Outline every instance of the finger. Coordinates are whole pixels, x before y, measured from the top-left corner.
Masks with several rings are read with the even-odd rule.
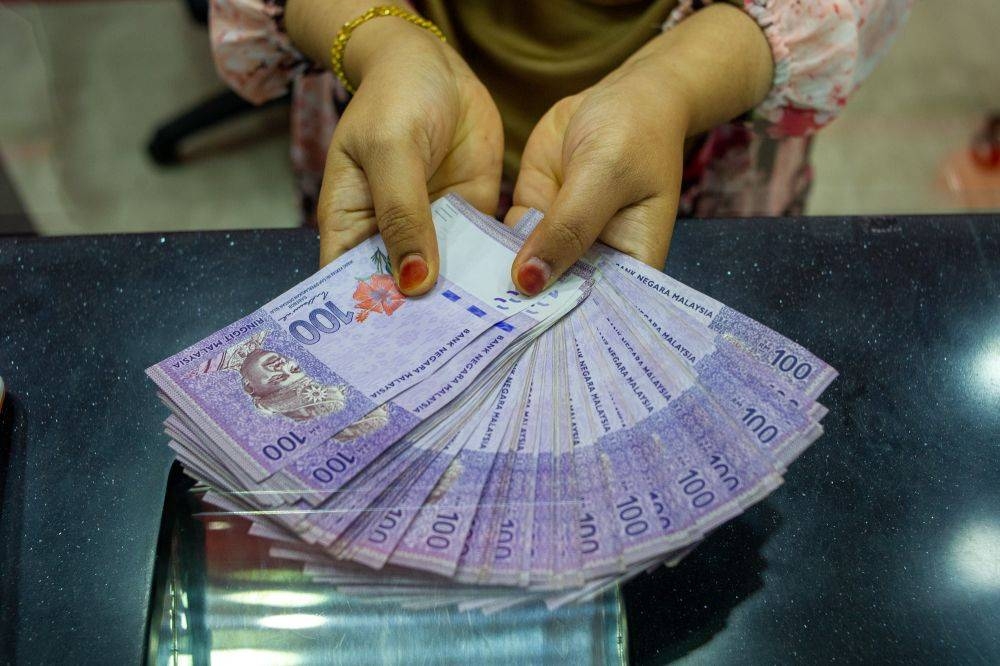
[[[359,161],[367,177],[378,227],[389,254],[395,281],[403,293],[409,295],[420,295],[431,289],[437,280],[439,264],[438,247],[430,210],[425,164],[415,152],[408,151],[402,143],[364,152]]]
[[[497,127],[501,135],[494,140],[460,141],[445,157],[435,170],[428,183],[431,201],[450,193],[455,193],[483,213],[491,216],[495,215],[499,199],[503,162],[502,141],[502,129]]]
[[[532,208],[543,211],[549,210],[558,193],[559,187],[558,181],[550,170],[538,168],[537,164],[530,162],[526,163],[522,158],[522,164],[514,190],[512,204],[505,216],[504,224],[514,227]]]
[[[544,211],[549,210],[559,191],[562,149],[562,133],[554,123],[555,113],[551,109],[539,122],[530,134],[523,151],[512,199],[512,205],[505,217],[504,223],[509,226],[513,226],[532,208]]]
[[[541,156],[535,156],[526,152],[523,157],[513,195],[512,205],[505,216],[504,223],[509,226],[514,226],[532,208],[543,211],[549,210],[559,192],[559,183],[552,171],[539,165],[537,159],[545,159]]]
[[[567,177],[546,215],[526,241],[513,262],[512,279],[518,290],[528,295],[536,295],[550,285],[588,250],[611,218],[632,198],[626,189],[614,185],[627,180],[617,177],[597,159],[588,159],[581,164],[571,165],[567,172]]]
[[[333,145],[328,154],[317,207],[317,219],[320,236],[320,265],[323,266],[378,231],[377,226],[371,213],[372,205],[368,184],[364,173],[358,165],[340,149]]]
[[[481,212],[490,216],[495,215],[499,201],[499,192],[500,178],[499,174],[494,177],[493,175],[485,175],[468,181],[431,188],[430,198],[435,200],[453,192]]]
[[[661,194],[622,208],[610,220],[600,235],[602,241],[624,253],[658,270],[662,270],[668,252],[677,210],[677,196]]]

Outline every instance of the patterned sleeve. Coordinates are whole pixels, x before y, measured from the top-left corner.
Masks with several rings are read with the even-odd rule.
[[[294,47],[283,26],[285,0],[210,0],[210,35],[213,54],[218,73],[229,86],[248,101],[260,104],[288,93],[294,80],[313,66],[306,57]]]
[[[754,116],[767,123],[769,133],[776,137],[809,135],[838,116],[847,99],[868,75],[885,52],[909,13],[914,0],[742,0],[742,7],[761,27],[770,45],[775,65],[773,85],[767,97],[754,111]],[[664,28],[670,28],[713,0],[682,0],[670,16]]]

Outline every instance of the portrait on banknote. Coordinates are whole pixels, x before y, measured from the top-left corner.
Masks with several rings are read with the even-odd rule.
[[[341,411],[345,407],[346,399],[344,388],[340,386],[323,384],[308,375],[294,358],[264,346],[270,331],[261,331],[227,348],[221,353],[204,362],[186,376],[190,379],[213,372],[232,372],[239,375],[243,391],[250,399],[257,411],[269,415],[280,415],[299,422]],[[368,416],[372,418],[358,429],[367,432],[377,429],[378,416],[373,413]],[[241,385],[234,382],[234,387]]]
[[[345,394],[341,387],[321,384],[306,374],[295,360],[268,349],[261,348],[248,352],[239,368],[244,390],[250,397],[256,409],[268,414],[279,414],[297,421],[307,420],[342,410],[345,404]]]

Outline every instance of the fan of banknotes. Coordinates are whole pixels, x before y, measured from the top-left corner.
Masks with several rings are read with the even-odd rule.
[[[531,299],[518,294],[508,279],[512,258],[542,214],[532,210],[516,227],[505,227],[451,195],[431,206],[441,253],[441,275],[434,289],[420,298],[406,298],[395,288],[384,246],[378,236],[367,240],[263,307],[148,369],[171,413],[165,423],[170,445],[188,473],[207,487],[206,502],[253,519],[252,533],[275,540],[272,554],[301,561],[308,575],[349,592],[395,598],[412,605],[443,602],[491,611],[538,598],[553,606],[587,599],[644,570],[678,561],[712,530],[776,489],[788,464],[822,433],[820,396],[837,371],[806,349],[744,315],[610,248],[598,245],[549,290]]]

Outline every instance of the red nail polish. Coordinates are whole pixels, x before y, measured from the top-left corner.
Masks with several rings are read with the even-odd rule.
[[[429,269],[424,259],[419,254],[409,254],[401,261],[399,269],[399,285],[402,290],[409,290],[414,288],[421,284],[428,276]]]
[[[518,287],[526,294],[532,296],[536,295],[542,291],[548,282],[551,275],[551,268],[544,262],[536,257],[533,257],[527,261],[518,269],[517,276]]]

